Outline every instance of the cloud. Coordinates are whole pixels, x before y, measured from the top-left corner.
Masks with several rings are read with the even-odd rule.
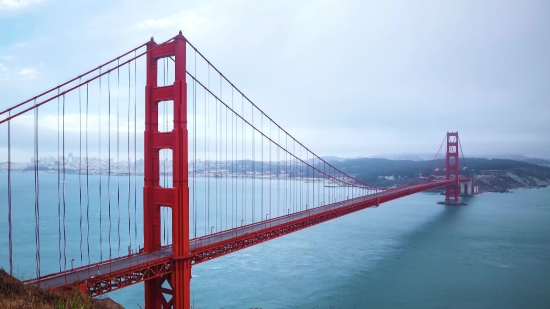
[[[38,73],[35,69],[29,68],[23,68],[18,74],[23,77],[27,79],[33,79],[37,77]]]
[[[11,55],[0,55],[0,59],[4,60],[5,61],[12,61],[16,59],[18,57]]]
[[[9,10],[15,10],[24,9],[29,7],[43,2],[45,0],[0,0],[0,10],[4,9]]]
[[[357,156],[375,153],[424,152],[438,145],[446,131],[459,131],[467,154],[522,151],[527,155],[549,157],[550,144],[545,133],[550,131],[548,101],[550,90],[547,86],[550,75],[550,4],[545,2],[514,3],[489,0],[481,4],[457,1],[409,3],[371,2],[358,0],[286,1],[261,2],[235,0],[163,1],[161,6],[151,6],[147,2],[105,1],[84,11],[54,0],[45,7],[40,19],[30,21],[19,15],[13,21],[41,29],[40,33],[19,30],[8,47],[0,48],[1,55],[17,55],[17,60],[0,59],[11,70],[3,76],[16,75],[0,85],[4,108],[69,79],[118,55],[154,36],[159,43],[177,34],[179,29],[226,76],[275,121],[307,146],[322,155]],[[137,67],[139,84],[144,83],[144,63],[140,60]],[[35,68],[40,74],[17,75],[23,68]],[[199,62],[197,75],[207,76],[206,67]],[[33,48],[18,48],[16,41],[29,43]],[[44,35],[55,34],[49,43],[43,40]],[[35,76],[32,84],[18,81]],[[48,13],[55,12],[66,17],[61,20]],[[138,98],[143,97],[143,88],[138,88]],[[188,60],[194,64],[193,54]]]
[[[10,74],[9,71],[10,71],[7,66],[2,63],[0,63],[0,81],[2,81],[4,83],[10,80],[9,76]],[[0,109],[2,109],[1,107]]]
[[[210,22],[208,19],[204,18],[204,14],[200,14],[197,10],[188,10],[184,11],[180,11],[179,13],[161,18],[155,19],[149,19],[136,25],[136,28],[141,29],[163,29],[172,28],[170,29],[181,27],[186,28],[192,25],[196,27],[201,27],[203,30]]]

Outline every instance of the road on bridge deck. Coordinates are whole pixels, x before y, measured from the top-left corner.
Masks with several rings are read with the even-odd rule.
[[[190,248],[191,252],[201,248],[244,235],[302,219],[306,217],[318,214],[339,208],[344,207],[398,192],[402,190],[410,189],[411,187],[401,189],[385,191],[351,199],[341,202],[320,206],[314,208],[252,224],[190,240]],[[46,276],[42,279],[31,281],[45,288],[55,288],[64,286],[78,281],[83,282],[96,276],[112,273],[147,263],[160,258],[169,258],[172,254],[172,247],[167,247],[149,254],[144,252],[94,264],[71,271],[67,271],[54,275]]]

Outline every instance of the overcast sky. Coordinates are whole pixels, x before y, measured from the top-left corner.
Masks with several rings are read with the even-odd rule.
[[[407,153],[435,153],[446,131],[459,131],[466,156],[504,154],[521,154],[550,159],[550,1],[367,1],[355,0],[311,1],[121,1],[0,0],[0,109],[4,109],[65,81],[148,40],[153,35],[158,43],[176,35],[179,30],[253,101],[285,129],[319,155],[349,157]]]

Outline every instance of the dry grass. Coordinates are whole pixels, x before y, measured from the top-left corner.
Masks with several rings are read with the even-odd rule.
[[[53,291],[25,285],[5,272],[4,270],[0,269],[0,308],[5,309],[21,309],[34,308],[47,309],[119,309],[123,307],[111,301],[110,299],[98,300],[93,299],[86,294],[76,289],[69,291]]]

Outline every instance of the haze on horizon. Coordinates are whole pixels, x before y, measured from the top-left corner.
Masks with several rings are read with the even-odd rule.
[[[550,18],[550,2],[546,1],[444,1],[362,1],[358,0],[253,2],[249,1],[158,1],[153,5],[147,2],[118,1],[0,0],[0,111],[71,78],[153,37],[160,43],[180,31],[233,82],[267,114],[306,146],[321,156],[370,157],[379,155],[435,153],[447,131],[459,131],[466,156],[482,156],[519,154],[531,157],[550,158]]]

